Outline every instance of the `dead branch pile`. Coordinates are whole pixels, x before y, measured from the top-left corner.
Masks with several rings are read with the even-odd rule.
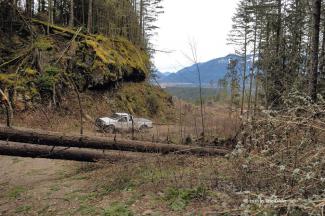
[[[241,207],[251,214],[256,213],[256,209],[262,209],[267,212],[278,214],[297,214],[303,212],[307,212],[317,216],[323,214],[325,203],[325,101],[320,98],[319,104],[313,104],[309,98],[296,94],[292,94],[289,99],[285,99],[285,109],[276,111],[266,111],[262,113],[260,117],[247,120],[244,124],[244,129],[240,136],[240,141],[237,146],[230,156],[233,168],[233,181],[240,191],[245,191],[246,203]]]

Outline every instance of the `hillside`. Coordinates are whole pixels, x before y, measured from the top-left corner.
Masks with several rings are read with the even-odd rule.
[[[86,104],[95,104],[99,107],[106,107],[106,115],[114,111],[123,111],[154,118],[159,115],[161,119],[168,119],[169,107],[173,106],[169,96],[158,88],[150,86],[146,81],[150,73],[149,64],[149,57],[145,51],[123,37],[106,37],[102,35],[90,34],[77,30],[49,24],[41,20],[33,19],[29,24],[32,30],[21,20],[17,22],[17,30],[13,32],[0,31],[0,87],[7,96],[14,112],[21,116],[23,112],[28,112],[40,106],[52,109],[78,114],[77,97],[76,92],[81,98],[81,103],[85,104],[84,112],[89,113],[93,119],[105,113],[102,109],[89,110]],[[113,107],[107,107],[109,103],[108,98],[115,101]],[[50,25],[50,34],[46,34],[43,30]]]
[[[229,60],[236,60],[240,61],[241,57],[237,55],[231,54],[224,57],[214,59],[207,62],[199,63],[199,68],[201,73],[201,77],[202,85],[207,86],[211,86],[211,83],[216,84],[218,80],[223,79],[227,71],[228,64]],[[163,85],[172,85],[170,86],[180,85],[197,86],[199,83],[198,75],[196,65],[193,65],[180,70],[175,73],[166,73],[168,74],[157,73],[158,77],[158,82]],[[251,59],[249,56],[247,64],[249,69],[251,63]]]

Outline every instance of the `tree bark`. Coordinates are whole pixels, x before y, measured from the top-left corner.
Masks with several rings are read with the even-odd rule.
[[[253,82],[255,67],[256,52],[257,42],[257,29],[258,25],[257,16],[257,11],[255,14],[255,18],[254,35],[253,56],[252,65],[250,71],[250,83],[249,87],[248,104],[248,108],[247,117],[249,118],[251,114],[251,103]]]
[[[319,69],[320,75],[320,77],[323,81],[325,78],[325,20],[323,23],[323,33],[322,46],[321,51],[320,64]]]
[[[313,102],[317,102],[317,95],[318,75],[319,49],[320,29],[321,8],[321,0],[313,0],[313,28],[312,45],[311,66],[312,66],[309,73],[310,76],[309,81],[309,94]]]
[[[73,148],[59,147],[43,146],[31,144],[10,142],[4,141],[0,141],[0,155],[15,156],[24,157],[53,159],[68,160],[87,162],[96,162],[101,160],[105,161],[114,162],[122,160],[133,160],[139,158],[139,156],[133,155],[128,155],[131,153],[125,153],[123,154],[115,152],[104,152],[96,150],[92,150]]]
[[[67,135],[59,133],[31,130],[14,128],[10,128],[0,127],[0,140],[6,140],[14,142],[18,142],[29,143],[33,144],[54,146],[71,147],[87,148],[94,149],[102,149],[137,152],[154,153],[161,153],[165,154],[172,153],[186,154],[207,155],[224,155],[230,152],[224,149],[208,148],[193,146],[162,144],[147,142],[134,141],[126,140],[115,140],[97,137],[84,136],[72,135]]]
[[[89,0],[88,13],[88,26],[87,24],[88,32],[91,33],[92,33],[93,21],[93,0]]]
[[[12,108],[9,100],[2,90],[0,88],[0,105],[3,105],[5,107],[6,111],[6,125],[7,127],[11,127],[11,122],[13,114],[13,110]]]
[[[74,0],[70,0],[70,13],[69,22],[69,26],[72,27],[74,26]]]
[[[32,0],[26,0],[26,15],[29,17],[33,16],[32,15]]]
[[[41,4],[40,2],[41,6],[41,11],[44,12],[45,10],[45,0],[41,0]]]
[[[247,63],[247,36],[248,32],[247,34],[247,29],[245,29],[245,33],[244,46],[244,57],[243,62],[244,60],[243,67],[243,72],[242,83],[243,81],[242,86],[243,84],[242,89],[242,93],[241,110],[241,115],[243,115],[244,111],[245,94],[246,83],[246,79]]]
[[[140,9],[139,14],[140,12],[139,16],[140,28],[140,36],[139,40],[140,44],[143,42],[144,38],[142,38],[144,33],[144,5],[143,0],[140,0]]]

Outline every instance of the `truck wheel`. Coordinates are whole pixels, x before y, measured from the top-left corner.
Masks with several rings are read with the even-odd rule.
[[[110,126],[105,126],[103,129],[105,133],[113,133],[115,131],[115,127],[112,125],[108,125]]]
[[[140,126],[139,130],[142,131],[144,131],[148,129],[148,126],[147,125],[144,125]]]

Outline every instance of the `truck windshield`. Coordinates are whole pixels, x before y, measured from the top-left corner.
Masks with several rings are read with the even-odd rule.
[[[121,117],[121,116],[115,113],[116,114],[114,114],[110,117],[113,119],[117,119]]]

